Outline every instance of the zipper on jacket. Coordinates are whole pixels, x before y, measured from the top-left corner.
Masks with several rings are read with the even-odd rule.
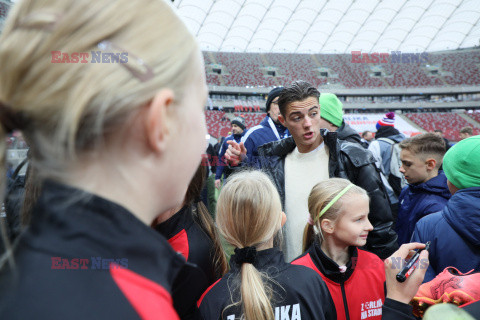
[[[350,320],[348,306],[345,290],[344,283],[345,281],[344,276],[345,278],[345,274],[342,274],[342,281],[340,285],[341,285],[341,289],[343,300],[344,307],[345,311],[346,319],[349,320]]]

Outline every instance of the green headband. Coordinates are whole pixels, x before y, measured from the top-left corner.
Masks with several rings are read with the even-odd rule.
[[[325,212],[336,202],[352,187],[355,185],[353,184],[349,184],[332,199],[321,211],[318,216],[316,220],[317,222]]]

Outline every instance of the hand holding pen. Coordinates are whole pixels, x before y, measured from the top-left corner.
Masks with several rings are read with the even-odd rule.
[[[425,249],[426,245],[422,243],[410,243],[406,244],[403,244],[398,250],[385,260],[386,286],[387,288],[387,298],[389,298],[404,303],[408,304],[415,295],[424,278],[428,265],[428,251],[420,249]],[[393,263],[396,261],[403,261],[411,259],[417,252],[419,257],[415,259],[421,262],[421,268],[417,268],[415,272],[411,271],[405,282],[399,282],[396,275],[400,273],[405,266],[403,264]],[[418,250],[416,252],[411,250]]]

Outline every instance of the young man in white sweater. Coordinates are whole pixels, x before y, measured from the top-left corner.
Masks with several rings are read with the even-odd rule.
[[[339,177],[348,179],[366,190],[370,197],[370,220],[374,227],[367,240],[366,249],[376,253],[379,257],[384,259],[394,252],[398,247],[396,243],[397,236],[392,228],[393,220],[388,200],[372,155],[360,145],[336,139],[338,134],[321,128],[319,97],[320,93],[316,88],[304,81],[297,81],[285,88],[279,98],[280,122],[287,127],[292,136],[282,140],[268,143],[258,148],[260,166],[273,180],[281,197],[284,210],[288,218],[285,226],[284,243],[286,259],[289,261],[300,255],[304,228],[307,222],[308,214],[308,196],[313,186],[320,181],[333,177]],[[231,164],[236,165],[245,157],[246,151],[243,144],[229,142],[230,146],[226,153],[225,157]]]

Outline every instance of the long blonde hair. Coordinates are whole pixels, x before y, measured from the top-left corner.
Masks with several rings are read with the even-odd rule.
[[[220,232],[228,242],[237,248],[257,247],[271,240],[281,228],[282,212],[280,198],[275,187],[267,175],[259,171],[245,171],[230,176],[220,194],[217,204],[217,224]],[[245,319],[251,320],[264,319],[273,319],[274,317],[271,301],[272,296],[268,276],[259,272],[251,263],[242,263],[241,270],[240,301],[234,304],[241,304]]]
[[[368,197],[367,192],[362,188],[354,185],[339,199],[331,205],[319,219],[318,214],[344,189],[352,183],[349,180],[340,178],[332,178],[327,180],[317,183],[312,189],[308,199],[308,207],[310,218],[314,223],[314,224],[307,223],[304,230],[303,243],[303,253],[312,245],[317,235],[320,244],[323,240],[323,235],[321,227],[321,221],[325,219],[336,221],[340,216],[341,209],[343,204],[343,200],[353,194],[359,194]],[[315,231],[316,228],[317,234]]]
[[[129,121],[141,112],[141,107],[149,103],[161,88],[170,88],[175,94],[175,107],[182,100],[194,69],[191,62],[200,52],[194,38],[166,1],[136,0],[23,0],[15,3],[11,9],[0,38],[0,175],[5,169],[6,135],[10,129],[21,129],[23,134],[31,149],[32,157],[29,164],[35,167],[39,179],[48,178],[65,181],[69,173],[68,167],[83,156],[98,157],[107,152],[104,148],[109,137],[127,134]],[[126,52],[128,61],[109,63],[94,63],[88,58],[87,63],[55,63],[52,51],[60,51],[73,57],[74,53],[90,53],[93,61],[93,52],[111,53]],[[5,179],[1,179],[0,190],[3,194]]]

